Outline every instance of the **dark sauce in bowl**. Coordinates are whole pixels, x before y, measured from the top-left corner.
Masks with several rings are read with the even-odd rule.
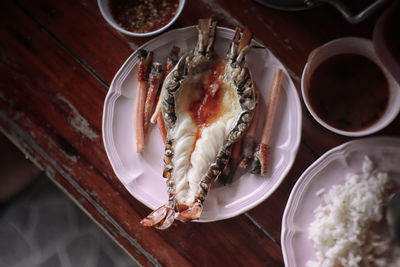
[[[179,0],[110,0],[109,5],[110,11],[117,24],[126,30],[137,33],[145,33],[154,31],[160,29],[171,21],[178,12]]]
[[[358,131],[367,128],[376,122],[384,113],[388,105],[389,93],[388,83],[384,74],[375,62],[363,56],[355,54],[341,54],[330,57],[321,62],[311,75],[309,82],[308,96],[311,107],[322,120],[333,127],[346,131]]]

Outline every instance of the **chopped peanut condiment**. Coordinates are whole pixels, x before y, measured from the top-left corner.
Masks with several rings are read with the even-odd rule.
[[[179,4],[179,0],[112,0],[110,3],[110,10],[113,17],[118,24],[125,29],[132,32],[141,33],[152,32],[166,25],[176,15]]]

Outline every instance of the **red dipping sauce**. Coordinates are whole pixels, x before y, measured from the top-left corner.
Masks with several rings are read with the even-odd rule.
[[[380,68],[371,60],[363,56],[355,54],[341,54],[330,57],[321,62],[311,75],[309,82],[308,98],[311,106],[315,112],[321,119],[331,126],[346,131],[357,131],[365,129],[375,123],[384,113],[388,105],[389,95],[389,86],[386,77]]]

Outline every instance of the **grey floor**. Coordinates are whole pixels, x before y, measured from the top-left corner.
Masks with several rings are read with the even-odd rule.
[[[13,162],[14,171],[8,169],[12,167],[4,162],[9,159],[0,158],[1,167],[0,173],[1,191],[15,192],[0,202],[0,267],[86,267],[122,267],[139,266],[118,246],[78,207],[49,179],[42,173],[31,166],[23,172],[24,177],[18,177],[10,178],[10,174],[21,175],[21,166],[25,166],[27,162]],[[0,142],[0,148],[3,154],[11,155],[3,147],[4,142]],[[14,184],[22,184],[18,190]],[[25,178],[27,174],[35,177]],[[6,190],[7,186],[12,189]],[[19,183],[15,181],[26,181]]]

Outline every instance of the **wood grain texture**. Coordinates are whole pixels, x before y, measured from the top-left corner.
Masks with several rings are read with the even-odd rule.
[[[104,99],[114,75],[132,52],[151,38],[129,38],[118,33],[109,26],[101,16],[95,0],[76,1],[28,0],[6,0],[1,11],[0,26],[0,129],[38,166],[56,183],[140,264],[146,266],[221,266],[284,266],[280,245],[281,220],[290,191],[302,173],[312,162],[329,149],[350,139],[330,133],[313,120],[302,102],[303,120],[302,141],[294,165],[283,182],[274,194],[258,206],[246,213],[231,219],[210,223],[187,223],[175,222],[171,228],[163,232],[140,226],[139,221],[151,211],[131,196],[115,175],[109,163],[103,146],[101,129]],[[269,9],[253,1],[243,0],[232,1],[224,0],[188,0],[181,16],[171,28],[178,28],[197,24],[198,19],[212,16],[223,26],[230,27],[247,25],[258,40],[271,50],[285,64],[297,87],[300,96],[299,83],[302,69],[310,51],[325,42],[339,37],[352,35],[370,38],[378,13],[359,25],[350,25],[332,8],[324,6],[312,10],[297,12],[286,12]],[[400,120],[398,117],[391,125],[376,135],[384,134],[398,136],[400,131]]]

